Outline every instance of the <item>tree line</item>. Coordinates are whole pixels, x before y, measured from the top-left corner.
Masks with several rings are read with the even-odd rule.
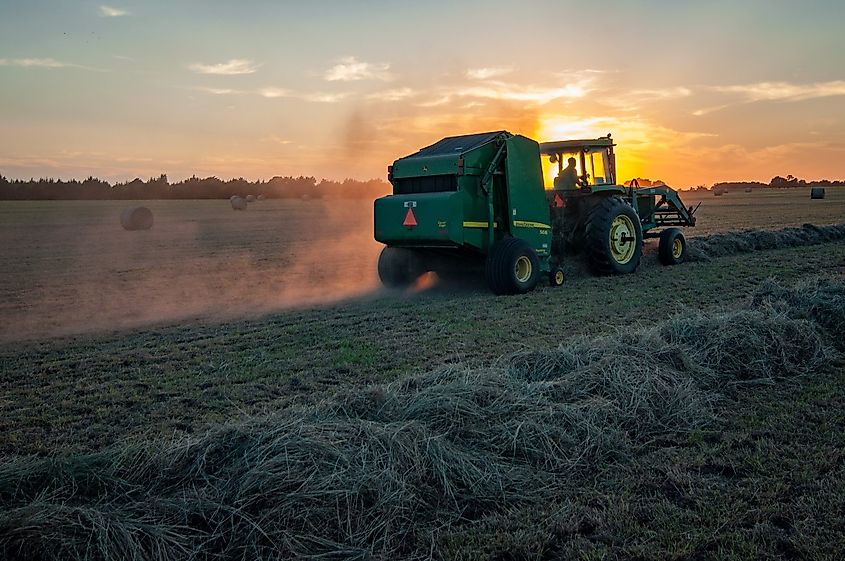
[[[195,176],[172,184],[164,174],[146,181],[138,178],[131,181],[111,183],[92,177],[82,180],[66,180],[47,178],[23,180],[9,180],[0,173],[0,200],[118,200],[181,199],[227,199],[232,196],[262,195],[266,198],[333,199],[372,199],[390,192],[390,185],[384,181],[376,179],[365,181],[346,179],[340,182],[323,179],[318,182],[314,176],[286,177],[276,176],[269,180],[249,181],[243,178],[224,180],[215,177],[199,178]]]
[[[139,178],[130,181],[112,183],[92,177],[82,180],[66,180],[47,178],[23,180],[9,180],[0,173],[0,200],[106,200],[171,199],[227,199],[233,195],[262,195],[266,198],[333,199],[372,199],[389,193],[392,189],[387,182],[377,179],[363,181],[348,179],[339,182],[323,179],[318,182],[313,176],[289,177],[276,176],[269,180],[249,181],[243,178],[224,180],[216,177],[198,178],[194,176],[171,184],[165,174],[145,181]],[[730,190],[768,188],[787,188],[844,186],[845,180],[828,180],[806,181],[787,174],[787,177],[775,176],[769,183],[755,182],[720,182],[708,187],[701,185],[692,190]],[[663,185],[663,181],[638,178],[639,186]]]
[[[787,175],[786,177],[776,176],[768,183],[754,181],[744,182],[722,182],[713,184],[709,190],[737,190],[750,188],[754,189],[767,188],[774,188],[778,189],[789,188],[818,187],[845,186],[845,180],[829,180],[827,179],[808,181],[796,177],[792,175]],[[698,189],[708,190],[705,186],[699,186]]]

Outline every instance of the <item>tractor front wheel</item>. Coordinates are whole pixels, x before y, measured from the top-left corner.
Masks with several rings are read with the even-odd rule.
[[[604,275],[633,273],[639,265],[642,253],[643,237],[640,219],[635,210],[627,203],[616,197],[607,197],[595,205],[590,209],[585,231],[586,254],[590,268],[595,274]]]
[[[549,282],[552,287],[559,287],[564,285],[565,279],[565,274],[562,268],[558,266],[554,266],[549,273]]]
[[[527,242],[517,238],[505,238],[493,244],[488,255],[485,268],[485,274],[488,286],[494,294],[522,294],[533,290],[537,285],[540,275],[540,263],[535,251],[531,248]]]
[[[384,247],[380,255],[378,261],[378,274],[383,285],[389,288],[403,288],[412,284],[423,273],[420,261],[418,257],[413,250],[404,248],[390,247]]]
[[[659,260],[664,265],[675,265],[683,262],[686,257],[686,245],[685,238],[681,230],[677,228],[668,228],[660,233],[659,242]]]

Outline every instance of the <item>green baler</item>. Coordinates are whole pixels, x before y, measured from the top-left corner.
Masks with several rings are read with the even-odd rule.
[[[593,190],[588,184],[578,185],[576,190],[547,192],[544,188],[541,154],[555,154],[529,138],[502,131],[445,138],[411,155],[397,160],[387,170],[394,194],[375,200],[375,238],[386,245],[379,258],[378,269],[381,280],[387,286],[398,287],[410,284],[428,270],[442,275],[463,269],[483,266],[488,285],[495,294],[523,293],[532,290],[545,272],[553,286],[560,286],[565,279],[559,266],[562,256],[561,244],[555,242],[562,237],[564,217],[575,223],[565,212],[566,203],[586,213],[592,206],[584,196]],[[617,245],[629,253],[642,251],[642,225],[652,227],[655,211],[652,207],[651,213],[634,227],[613,229],[608,235],[621,231]],[[596,202],[611,196],[628,194],[627,187],[601,185],[595,191]],[[637,202],[628,197],[626,207]],[[639,230],[639,239],[627,239],[635,234]],[[606,167],[612,168],[616,165],[611,160]]]
[[[433,270],[441,274],[487,257],[487,281],[495,293],[527,292],[535,287],[541,272],[550,270],[551,231],[549,205],[544,193],[538,143],[522,136],[499,131],[480,134],[446,138],[409,156],[396,160],[387,172],[395,194],[375,200],[375,239],[387,245],[379,259],[379,275],[388,286],[408,284],[423,272]]]

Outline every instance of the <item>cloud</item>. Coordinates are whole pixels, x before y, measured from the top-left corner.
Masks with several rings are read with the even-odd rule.
[[[687,87],[681,86],[674,87],[651,89],[647,88],[641,89],[621,90],[623,91],[612,90],[605,92],[601,100],[605,104],[614,108],[626,111],[636,111],[640,109],[643,104],[658,102],[663,102],[690,97],[693,95],[693,90]]]
[[[493,81],[480,85],[474,85],[459,87],[447,92],[434,102],[433,105],[446,103],[454,97],[468,97],[472,98],[545,104],[554,100],[564,98],[574,99],[586,96],[592,89],[587,82],[574,83],[556,87],[551,87],[513,84],[504,82]]]
[[[263,88],[257,91],[258,95],[267,98],[274,98],[291,97],[291,92],[287,89],[271,87],[266,87],[268,88]]]
[[[338,93],[312,93],[298,96],[307,101],[319,103],[336,103],[348,97],[350,94],[346,92],[342,92]]]
[[[658,101],[688,97],[692,95],[692,90],[686,87],[680,86],[675,87],[655,89],[637,89],[631,90],[625,93],[628,97],[646,101],[658,100]]]
[[[449,104],[457,98],[469,98],[474,101],[485,100],[519,102],[525,104],[543,105],[555,100],[563,99],[570,100],[579,99],[596,90],[595,83],[599,72],[590,70],[582,71],[566,71],[552,75],[553,82],[549,84],[530,84],[516,83],[499,80],[472,81],[445,87],[435,88],[428,92],[430,99],[417,105],[421,107],[434,107]],[[478,76],[491,76],[492,69],[475,69],[483,72],[477,72]]]
[[[61,62],[51,58],[25,58],[21,59],[0,59],[0,66],[36,67],[41,68],[61,68],[75,66],[71,64]]]
[[[266,87],[255,90],[243,90],[227,88],[218,88],[201,86],[193,89],[200,91],[214,95],[257,95],[269,99],[278,99],[282,98],[297,99],[318,103],[336,103],[348,97],[350,94],[346,92],[334,93],[299,93],[285,88],[275,87]]]
[[[700,108],[691,113],[695,116],[704,116],[736,105],[740,103],[751,103],[765,101],[788,102],[796,102],[827,97],[845,96],[845,81],[840,79],[835,81],[821,82],[805,84],[797,84],[786,82],[762,82],[750,84],[719,86],[712,86],[706,89],[713,92],[738,95],[743,99],[739,102],[722,104]]]
[[[112,7],[105,5],[100,5],[99,9],[101,17],[118,17],[130,15],[130,12],[126,10]]]
[[[692,112],[692,116],[702,116],[706,115],[710,113],[716,112],[726,108],[730,106],[730,104],[724,104],[720,105],[709,107],[699,109]]]
[[[832,81],[804,84],[795,84],[787,82],[763,82],[743,85],[717,86],[710,88],[717,92],[738,94],[744,97],[749,101],[800,101],[817,98],[845,95],[845,80]]]
[[[234,95],[247,93],[245,91],[227,88],[201,87],[197,87],[196,90],[201,91],[215,95]]]
[[[28,58],[10,59],[0,58],[0,66],[13,66],[25,68],[40,68],[45,69],[74,68],[97,72],[107,72],[107,70],[100,69],[77,64],[63,62],[52,58]]]
[[[390,81],[394,77],[389,73],[390,65],[386,63],[372,63],[360,61],[355,57],[344,57],[338,61],[338,63],[327,70],[324,74],[324,79],[328,81],[346,81],[373,80]]]
[[[416,95],[414,91],[411,88],[406,87],[400,88],[377,92],[367,95],[367,99],[390,102],[400,101]]]
[[[260,139],[261,143],[262,142],[272,143],[282,145],[289,145],[293,143],[293,141],[288,139],[282,138],[277,135],[271,135]]]
[[[508,67],[483,67],[481,68],[468,69],[466,72],[466,77],[475,80],[486,80],[492,78],[503,76],[512,72],[514,68]]]
[[[300,99],[311,102],[320,103],[336,103],[348,97],[349,93],[344,92],[338,93],[309,93],[305,94],[294,92],[285,88],[268,87],[257,90],[256,93],[261,96],[269,99],[282,98],[287,98]]]
[[[239,75],[255,73],[260,65],[257,64],[253,61],[245,59],[232,59],[224,63],[213,64],[193,63],[187,66],[189,69],[197,73],[203,74],[224,75]]]

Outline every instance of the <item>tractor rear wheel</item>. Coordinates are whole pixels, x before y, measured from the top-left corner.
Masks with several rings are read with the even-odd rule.
[[[683,262],[686,257],[686,245],[685,238],[681,230],[677,228],[668,228],[660,233],[659,242],[659,260],[664,265],[675,265]]]
[[[616,197],[607,197],[590,209],[585,230],[585,247],[589,266],[594,273],[600,275],[633,273],[639,265],[642,253],[643,238],[641,222],[635,210],[627,203]]]
[[[487,283],[492,292],[497,295],[526,293],[536,288],[540,275],[540,263],[536,253],[526,241],[516,238],[505,238],[492,245],[486,261],[485,274]]]
[[[406,287],[413,283],[423,272],[420,261],[418,257],[413,250],[404,248],[390,247],[385,247],[380,254],[378,261],[378,274],[383,285],[389,288],[401,288]]]

